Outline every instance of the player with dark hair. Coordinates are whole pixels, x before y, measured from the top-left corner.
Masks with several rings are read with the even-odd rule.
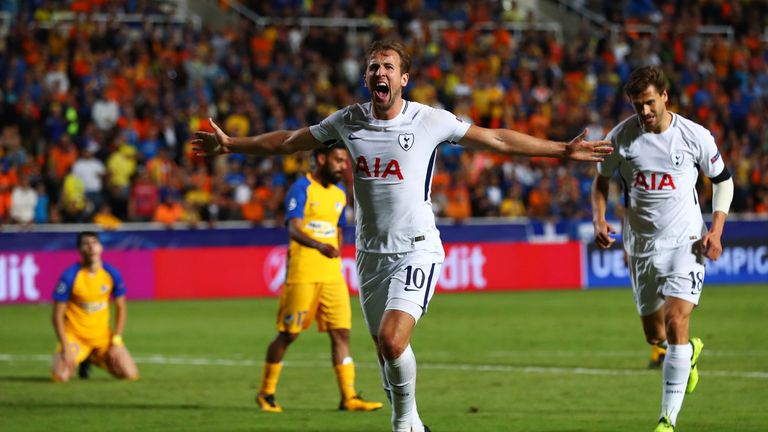
[[[54,291],[52,323],[58,340],[56,352],[53,359],[52,376],[56,382],[67,382],[74,372],[76,366],[87,360],[91,363],[103,368],[119,379],[137,380],[139,376],[138,368],[124,344],[122,337],[127,317],[126,288],[121,275],[117,269],[101,260],[103,247],[96,232],[80,232],[77,237],[77,247],[81,257],[80,262],[71,266],[64,271]],[[110,299],[114,304],[115,312],[114,327],[110,329]]]
[[[673,431],[685,394],[693,392],[699,380],[697,362],[704,343],[698,338],[689,338],[689,324],[691,313],[699,301],[705,274],[704,257],[717,261],[722,252],[721,236],[733,195],[733,182],[711,133],[700,125],[667,110],[668,84],[663,71],[659,67],[647,66],[633,71],[624,89],[636,113],[616,126],[607,136],[614,146],[614,152],[599,164],[592,191],[593,220],[596,244],[602,248],[609,248],[616,240],[609,235],[616,230],[605,219],[610,176],[618,169],[625,189],[626,208],[623,226],[623,238],[637,308],[648,343],[666,348],[662,369],[662,408],[656,432]],[[708,230],[702,216],[696,186],[699,169],[713,182],[713,213],[711,225]]]
[[[282,412],[282,408],[275,399],[276,387],[282,367],[282,361],[288,348],[298,337],[302,330],[307,329],[316,320],[319,331],[327,331],[331,340],[331,358],[341,394],[340,410],[355,411],[372,411],[382,407],[383,403],[364,401],[355,390],[355,367],[350,355],[349,342],[351,323],[351,312],[349,291],[342,272],[341,251],[343,244],[342,228],[345,224],[346,190],[340,182],[348,163],[347,150],[341,145],[314,149],[313,156],[315,166],[313,171],[295,182],[289,190],[285,200],[286,218],[290,240],[286,278],[281,294],[277,319],[278,334],[270,344],[267,350],[261,386],[256,398],[261,410],[268,412]]]

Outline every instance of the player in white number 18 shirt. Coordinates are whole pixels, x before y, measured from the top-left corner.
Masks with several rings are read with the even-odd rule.
[[[371,102],[346,106],[318,124],[293,131],[275,131],[253,137],[239,138],[229,137],[211,121],[215,133],[197,132],[193,142],[199,154],[214,155],[232,152],[259,154],[284,154],[343,142],[350,152],[353,175],[356,223],[356,258],[360,287],[360,300],[365,321],[377,347],[385,390],[392,404],[392,431],[399,432],[430,430],[422,424],[416,405],[416,359],[409,343],[416,323],[426,312],[440,273],[444,252],[431,207],[430,190],[438,144],[447,141],[480,150],[488,150],[510,155],[545,156],[587,161],[599,161],[612,150],[607,141],[585,142],[585,131],[569,143],[548,141],[506,129],[489,129],[467,124],[449,112],[402,99],[402,90],[409,81],[410,56],[401,43],[393,41],[375,41],[366,52],[365,84],[371,95]]]
[[[711,133],[703,127],[666,109],[667,96],[667,79],[660,67],[647,66],[634,70],[624,88],[636,112],[613,129],[607,136],[615,148],[614,152],[599,164],[592,191],[593,219],[596,244],[607,249],[615,240],[609,235],[616,230],[605,221],[605,213],[610,177],[618,168],[625,193],[625,214],[623,238],[637,310],[640,316],[647,341],[653,345],[661,345],[667,349],[662,368],[662,408],[656,432],[673,432],[685,393],[692,393],[698,382],[697,362],[704,344],[699,338],[689,338],[689,319],[694,307],[698,304],[705,273],[704,257],[717,261],[722,252],[721,235],[733,195],[733,183]],[[702,217],[696,186],[699,168],[713,182],[713,213],[711,226],[708,230]]]

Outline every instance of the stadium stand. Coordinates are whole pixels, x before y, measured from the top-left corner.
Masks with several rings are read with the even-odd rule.
[[[0,223],[22,225],[101,220],[109,227],[135,221],[185,222],[193,225],[243,219],[255,224],[282,223],[281,204],[287,185],[310,164],[307,154],[265,158],[234,156],[213,161],[193,157],[187,144],[191,131],[207,128],[206,118],[215,117],[232,136],[310,125],[344,105],[366,97],[361,78],[364,46],[373,38],[398,37],[410,45],[416,67],[405,97],[452,110],[467,120],[484,126],[507,127],[544,137],[566,140],[588,125],[591,138],[601,136],[631,112],[621,88],[631,69],[644,64],[662,64],[671,79],[670,108],[712,130],[734,175],[736,190],[732,212],[768,213],[768,153],[767,124],[768,78],[764,33],[766,6],[745,10],[745,1],[671,2],[630,1],[620,10],[610,1],[574,1],[564,13],[604,18],[567,31],[512,2],[454,1],[389,2],[345,1],[246,1],[236,9],[250,8],[252,20],[238,17],[233,26],[214,28],[192,15],[180,14],[173,1],[40,0],[28,2],[0,1]],[[586,165],[500,157],[443,144],[432,196],[439,218],[517,217],[590,219],[588,195],[594,168]],[[615,184],[612,212],[621,212],[621,189]],[[705,210],[710,207],[706,179],[699,185]],[[224,13],[233,13],[234,5],[222,0],[215,5]]]

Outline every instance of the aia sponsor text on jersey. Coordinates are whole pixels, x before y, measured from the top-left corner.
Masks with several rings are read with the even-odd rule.
[[[404,178],[401,171],[399,162],[395,159],[390,160],[385,163],[378,157],[373,158],[372,165],[366,157],[362,155],[359,155],[356,161],[355,174],[364,178],[372,178],[370,177],[385,179],[390,176],[396,176],[400,181]]]
[[[647,191],[651,190],[658,191],[667,189],[670,190],[675,190],[676,188],[672,175],[667,173],[646,172],[638,171],[634,174],[633,188],[641,188]]]

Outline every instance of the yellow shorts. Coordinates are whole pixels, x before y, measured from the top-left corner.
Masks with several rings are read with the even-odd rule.
[[[78,364],[88,358],[95,364],[100,367],[106,367],[107,354],[111,345],[111,332],[100,337],[92,339],[87,339],[81,338],[67,331],[65,335],[68,342],[68,349],[74,353],[75,357],[75,363]],[[59,342],[56,347],[56,353],[62,352],[62,347]]]
[[[324,332],[330,330],[351,328],[351,312],[349,292],[346,283],[342,281],[333,283],[284,283],[281,293],[277,321],[277,328],[278,332],[298,333],[309,328],[313,320],[317,321],[318,331]]]

